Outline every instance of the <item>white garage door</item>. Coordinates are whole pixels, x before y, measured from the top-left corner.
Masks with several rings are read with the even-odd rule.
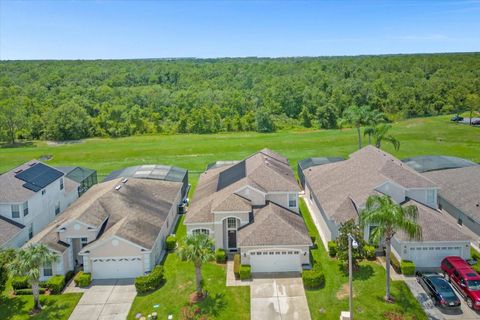
[[[438,247],[421,246],[417,247],[410,247],[410,256],[415,264],[417,268],[440,268],[441,261],[447,256],[458,256],[463,257],[462,246]]]
[[[129,278],[134,278],[143,275],[143,260],[137,256],[132,258],[117,258],[97,259],[99,258],[92,259],[92,279],[106,279]]]
[[[302,268],[300,257],[300,251],[295,250],[289,251],[275,250],[270,251],[266,251],[250,252],[250,263],[252,272],[290,272],[295,271],[300,272]]]

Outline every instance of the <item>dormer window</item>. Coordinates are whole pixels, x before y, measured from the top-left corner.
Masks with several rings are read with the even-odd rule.
[[[297,198],[296,194],[289,194],[288,197],[288,203],[290,208],[296,208],[297,206]]]

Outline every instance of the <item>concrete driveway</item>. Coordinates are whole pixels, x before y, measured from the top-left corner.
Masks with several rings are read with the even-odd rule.
[[[260,319],[265,320],[310,320],[311,318],[301,278],[297,276],[293,277],[277,277],[273,276],[270,278],[261,278],[255,277],[250,285],[251,295],[251,319],[256,320]]]
[[[124,320],[126,319],[132,303],[136,295],[136,290],[134,284],[134,279],[113,279],[109,280],[94,280],[90,288],[84,289],[78,289],[84,292],[82,297],[68,320]]]
[[[472,320],[476,320],[480,319],[480,314],[474,311],[468,307],[465,301],[457,291],[457,294],[460,298],[462,304],[460,310],[456,311],[448,311],[448,313],[440,309],[434,305],[434,303],[421,286],[416,280],[415,278],[409,278],[404,281],[410,289],[413,294],[423,307],[429,319],[434,320],[448,320],[453,319]]]

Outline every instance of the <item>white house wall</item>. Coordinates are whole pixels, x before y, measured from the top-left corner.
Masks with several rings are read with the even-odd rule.
[[[64,229],[59,232],[59,237],[61,241],[68,243],[68,238],[87,238],[89,243],[96,239],[99,231],[99,229],[91,229],[85,224],[75,220],[68,223],[63,225]]]
[[[245,198],[250,200],[252,205],[256,206],[260,206],[265,205],[265,195],[263,194],[259,191],[255,189],[251,188],[247,186],[247,187],[244,188],[236,192],[239,195]]]
[[[266,196],[266,200],[277,204],[283,207],[298,213],[299,212],[298,205],[298,193],[268,193]],[[296,202],[296,206],[294,207],[289,207],[289,194],[293,194],[297,200]]]

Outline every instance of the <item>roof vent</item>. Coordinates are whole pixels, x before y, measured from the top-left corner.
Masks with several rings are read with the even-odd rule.
[[[36,162],[32,162],[32,163],[27,164],[31,167],[37,164]]]
[[[23,170],[24,169],[19,169],[13,172],[16,174],[21,173]]]
[[[122,185],[118,185],[115,187],[115,191],[116,189],[117,191],[121,189]]]
[[[128,178],[125,178],[121,181],[124,185],[128,180]]]

